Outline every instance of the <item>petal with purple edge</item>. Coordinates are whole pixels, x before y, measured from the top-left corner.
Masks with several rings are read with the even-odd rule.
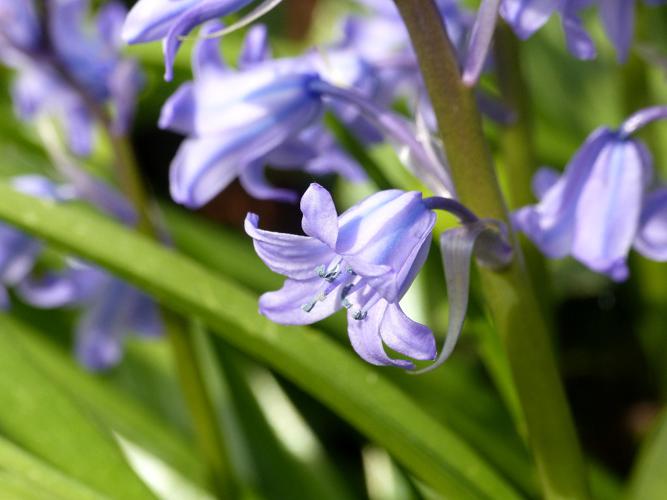
[[[167,129],[184,134],[189,134],[194,133],[194,120],[195,106],[193,86],[191,81],[180,86],[175,93],[168,98],[162,108],[159,120],[159,128]]]
[[[608,144],[600,153],[593,167],[591,174],[582,191],[576,210],[576,227],[572,250],[572,255],[597,272],[608,273],[615,279],[623,279],[623,275],[620,271],[635,237],[639,222],[643,191],[643,180],[644,170],[638,145],[633,141],[622,141]]]
[[[199,32],[202,38],[198,40],[192,54],[192,66],[195,79],[199,79],[217,75],[223,75],[230,71],[230,69],[221,57],[220,44],[219,38],[209,38],[206,36],[223,28],[223,24],[217,20],[213,20],[204,24]]]
[[[427,327],[412,320],[404,313],[399,304],[388,304],[385,314],[380,324],[380,334],[385,344],[393,350],[413,359],[422,360],[431,360],[435,358],[436,354],[436,349],[435,340],[432,331]]]
[[[503,0],[500,9],[500,14],[514,30],[518,37],[525,40],[546,23],[553,12],[559,6],[560,0]]]
[[[331,315],[341,308],[341,291],[339,287],[324,297],[320,297],[323,281],[320,277],[300,281],[288,279],[280,290],[263,294],[260,298],[259,305],[259,312],[277,323],[289,325],[306,325],[314,323]]]
[[[338,235],[338,218],[335,206],[332,198],[329,192],[324,188],[318,184],[312,183],[306,191],[301,199],[300,207],[303,215],[302,222],[302,228],[306,234],[318,239],[333,249],[335,248]]]
[[[248,214],[245,221],[245,232],[253,238],[255,249],[259,256],[271,270],[297,280],[305,280],[317,276],[317,268],[322,265],[327,266],[336,258],[336,254],[325,244],[314,238],[303,236],[272,232],[258,229],[258,216],[254,214]]]
[[[174,200],[190,208],[199,208],[208,202],[224,189],[238,176],[239,172],[244,167],[246,150],[242,148],[235,150],[227,143],[221,141],[218,136],[186,139],[182,144],[170,167],[170,186],[171,194]]]
[[[635,0],[599,0],[600,4],[600,12],[603,26],[608,37],[616,48],[618,61],[623,62],[626,60],[632,41],[634,31],[635,13]]]
[[[173,64],[176,53],[181,44],[180,37],[189,33],[192,29],[208,20],[227,15],[239,9],[252,2],[252,0],[201,0],[183,12],[176,18],[167,31],[164,41],[163,48],[165,59],[165,80],[170,81],[173,76]]]
[[[269,44],[267,27],[262,24],[257,24],[249,29],[244,40],[239,60],[239,67],[243,69],[265,61],[271,58],[271,50]]]
[[[595,59],[597,52],[593,41],[585,29],[581,20],[575,10],[576,6],[573,6],[577,3],[569,1],[565,3],[565,8],[562,13],[562,22],[565,33],[568,50],[576,57],[583,60]]]
[[[487,59],[496,25],[500,0],[483,0],[480,6],[470,38],[462,77],[464,84],[471,87],[476,84],[482,72],[485,63]]]
[[[661,262],[667,261],[667,188],[660,188],[647,196],[644,205],[640,221],[640,226],[634,244],[634,248],[641,254],[650,259]]]
[[[406,369],[410,369],[414,368],[414,364],[410,361],[393,359],[388,356],[385,350],[380,332],[380,325],[382,324],[387,307],[387,303],[383,301],[370,308],[364,318],[360,320],[354,318],[354,312],[348,311],[348,335],[351,343],[354,349],[361,358],[374,365],[383,366],[394,366]]]
[[[291,190],[272,186],[267,179],[265,175],[265,167],[263,161],[253,161],[240,172],[239,180],[243,188],[252,196],[257,199],[264,200],[272,200],[290,203],[295,203],[298,199],[298,194]]]
[[[525,233],[549,258],[562,258],[570,253],[574,236],[577,203],[582,191],[590,176],[595,162],[600,152],[610,141],[614,140],[615,134],[605,128],[600,128],[591,134],[569,163],[564,173],[551,189],[545,192],[543,197],[537,205],[525,207],[515,214],[513,221],[521,231]]]

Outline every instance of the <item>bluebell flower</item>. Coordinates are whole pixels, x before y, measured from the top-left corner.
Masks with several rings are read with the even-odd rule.
[[[49,2],[48,33],[42,33],[40,24],[30,16],[21,29],[12,29],[12,24],[0,23],[0,56],[4,62],[17,70],[18,75],[12,87],[12,93],[18,116],[27,120],[45,114],[57,117],[63,123],[70,141],[70,148],[77,154],[88,154],[92,147],[93,128],[96,112],[91,106],[102,109],[111,104],[114,113],[112,126],[117,133],[125,132],[133,116],[136,96],[141,84],[140,72],[136,63],[121,57],[119,31],[126,12],[120,3],[110,2],[101,9],[96,19],[97,29],[92,31],[86,18],[87,13],[86,2],[64,0]],[[21,8],[34,15],[34,5],[28,0]]]
[[[260,312],[274,321],[285,324],[311,324],[344,307],[348,310],[348,332],[353,346],[362,358],[373,364],[413,368],[412,362],[390,358],[384,350],[383,343],[400,353],[414,359],[429,360],[436,356],[435,339],[428,328],[409,319],[402,310],[398,302],[412,282],[428,254],[435,215],[423,202],[420,193],[406,193],[398,190],[384,191],[370,197],[338,216],[329,193],[317,184],[312,184],[301,200],[305,236],[274,233],[258,229],[258,216],[249,213],[245,223],[246,232],[253,238],[256,251],[269,268],[288,277],[281,290],[263,295],[260,300]]]
[[[452,305],[446,345],[437,364],[441,364],[451,352],[462,327],[467,306],[469,261],[479,236],[487,232],[488,226],[454,200],[442,198],[422,199],[421,193],[387,190],[372,195],[338,216],[331,195],[318,184],[312,184],[301,199],[302,228],[306,236],[275,233],[259,229],[257,215],[248,213],[244,229],[253,239],[256,252],[271,270],[287,277],[283,287],[277,291],[264,294],[259,303],[260,313],[281,324],[301,325],[314,323],[342,309],[347,309],[349,338],[354,349],[364,360],[376,365],[389,365],[409,369],[415,368],[412,361],[390,357],[385,350],[385,346],[413,360],[431,360],[436,358],[435,338],[429,328],[410,319],[402,310],[399,302],[414,280],[429,252],[436,217],[434,209],[450,210],[465,223],[465,227],[443,234],[443,252],[447,269],[448,294]],[[485,245],[493,261],[498,249],[495,239],[491,245]],[[505,244],[500,250],[502,263],[507,264],[508,248]]]
[[[634,30],[636,0],[502,0],[500,11],[501,16],[509,23],[520,38],[526,39],[542,27],[554,12],[558,12],[561,17],[568,47],[571,53],[581,59],[590,59],[595,57],[596,49],[590,37],[583,26],[579,14],[581,10],[595,4],[599,10],[605,32],[615,47],[619,61],[624,61],[627,57],[632,41]],[[646,4],[654,5],[663,4],[665,0],[645,0]]]
[[[89,369],[98,370],[109,368],[118,362],[121,356],[123,339],[130,333],[146,336],[155,336],[161,333],[161,322],[157,307],[150,297],[102,270],[73,259],[67,259],[62,269],[39,274],[34,271],[35,264],[42,250],[42,244],[32,237],[10,226],[2,224],[0,228],[0,306],[9,306],[5,287],[13,287],[20,298],[32,306],[44,309],[65,308],[74,308],[82,311],[76,327],[76,350],[78,359]],[[55,202],[83,199],[95,204],[111,215],[131,224],[137,219],[126,201],[112,189],[72,166],[64,168],[61,164],[60,170],[71,182],[67,184],[57,184],[44,177],[33,175],[17,177],[11,181],[14,188],[24,193]]]
[[[667,118],[667,106],[644,109],[628,118],[617,131],[602,127],[593,132],[572,159],[561,176],[548,169],[540,170],[533,181],[539,203],[521,209],[515,213],[514,220],[517,227],[522,231],[549,257],[558,258],[570,255],[597,272],[603,273],[618,281],[628,277],[627,256],[643,224],[647,227],[654,214],[661,212],[657,203],[664,199],[660,197],[646,206],[646,192],[652,177],[651,158],[645,146],[631,135],[653,120]],[[638,247],[647,249],[649,245],[644,245],[640,242]],[[651,230],[646,228],[647,241]]]
[[[117,364],[122,356],[124,340],[130,333],[149,338],[159,336],[162,332],[162,324],[157,306],[150,297],[126,283],[99,269],[71,259],[63,271],[52,271],[40,276],[29,276],[17,285],[16,292],[26,303],[42,309],[75,308],[82,311],[76,325],[75,340],[76,357],[82,365],[93,371],[105,370]]]
[[[188,135],[171,165],[170,176],[171,194],[175,201],[194,208],[202,206],[238,177],[248,192],[256,197],[295,201],[294,193],[271,187],[263,176],[266,164],[278,168],[299,168],[314,173],[340,172],[356,181],[364,178],[362,169],[338,148],[332,138],[318,121],[324,110],[324,104],[319,94],[311,89],[312,82],[321,79],[314,54],[291,60],[270,60],[262,27],[250,31],[241,60],[244,71],[234,71],[222,62],[215,40],[201,40],[194,53],[195,81],[184,84],[164,105],[159,126]],[[209,25],[206,30],[215,30],[217,25]]]

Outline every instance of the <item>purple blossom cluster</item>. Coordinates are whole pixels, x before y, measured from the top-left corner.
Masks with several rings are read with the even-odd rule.
[[[170,166],[170,193],[175,202],[194,209],[209,202],[237,179],[252,197],[301,204],[303,236],[260,230],[258,215],[249,213],[244,225],[258,255],[271,270],[286,277],[283,288],[260,297],[259,312],[279,323],[295,325],[312,324],[342,309],[347,311],[349,340],[356,351],[368,363],[414,369],[416,361],[435,360],[436,367],[451,354],[467,314],[470,260],[498,270],[510,265],[513,255],[509,230],[499,221],[479,218],[456,199],[456,189],[447,167],[447,150],[432,134],[437,126],[409,37],[395,4],[388,0],[360,0],[360,11],[345,17],[334,42],[293,57],[273,57],[266,26],[255,24],[248,29],[238,59],[232,64],[221,57],[220,35],[248,24],[280,2],[275,0],[139,0],[127,14],[117,3],[106,3],[91,23],[85,0],[49,0],[39,3],[0,0],[0,58],[18,72],[13,94],[19,114],[26,119],[45,114],[59,118],[68,132],[70,148],[79,155],[91,152],[93,125],[101,110],[112,110],[114,133],[122,133],[130,124],[140,79],[136,65],[120,56],[121,39],[130,44],[162,40],[167,80],[173,79],[175,56],[186,36],[198,38],[192,56],[193,80],[180,85],[163,107],[158,125],[186,136]],[[619,281],[628,278],[627,257],[632,247],[651,260],[667,261],[667,191],[654,177],[649,150],[634,134],[648,123],[667,118],[667,106],[656,106],[635,113],[616,130],[602,127],[592,133],[561,174],[551,169],[540,169],[533,182],[538,203],[516,210],[511,221],[550,258],[573,257],[593,270]],[[79,358],[91,368],[104,368],[121,356],[120,339],[129,331],[155,336],[161,329],[157,309],[149,297],[97,268],[69,259],[60,270],[39,275],[32,271],[42,246],[16,229],[2,226],[0,230],[0,279],[24,300],[38,307],[79,307],[85,309],[77,328]],[[626,60],[633,40],[635,0],[483,0],[477,13],[464,9],[456,0],[434,1],[458,57],[463,84],[473,88],[489,65],[488,56],[499,15],[522,40],[534,35],[555,13],[561,18],[569,51],[582,60],[596,56],[596,48],[580,17],[585,9],[596,8],[620,61]],[[338,174],[354,182],[368,181],[364,166],[339,144],[323,119],[328,112],[366,148],[384,140],[394,145],[403,164],[434,196],[424,198],[421,192],[392,189],[375,192],[339,215],[330,192],[314,182],[303,195],[269,183],[265,168],[301,171],[309,175]],[[408,317],[400,303],[422,267],[432,245],[437,209],[456,215],[460,225],[439,235],[450,304],[449,326],[444,346],[438,355],[433,331]],[[136,217],[124,198],[77,167],[59,165],[68,182],[60,187],[42,178],[17,178],[17,189],[57,202],[83,198],[130,226]],[[479,107],[497,118],[498,110],[480,90]],[[220,19],[235,13],[242,17],[230,27]],[[393,110],[397,102],[404,104],[402,114]]]

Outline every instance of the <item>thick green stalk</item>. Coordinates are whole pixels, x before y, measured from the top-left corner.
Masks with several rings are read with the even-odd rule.
[[[583,459],[550,343],[547,327],[527,274],[520,248],[515,244],[516,257],[512,266],[501,273],[480,269],[485,295],[507,354],[525,418],[531,447],[536,461],[545,499],[585,499],[589,497]],[[395,0],[409,32],[436,115],[459,199],[481,217],[493,217],[508,222],[508,214],[482,130],[482,124],[473,92],[462,84],[455,52],[447,35],[439,12],[433,0]]]

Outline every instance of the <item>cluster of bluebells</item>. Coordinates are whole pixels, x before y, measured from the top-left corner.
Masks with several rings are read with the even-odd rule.
[[[435,196],[426,198],[416,191],[387,190],[371,195],[338,216],[331,194],[318,184],[312,184],[300,199],[303,236],[260,230],[258,216],[248,213],[244,227],[261,259],[274,271],[287,277],[283,288],[260,297],[260,312],[274,321],[289,325],[313,323],[341,309],[347,310],[349,339],[357,353],[369,363],[412,369],[415,361],[436,360],[435,367],[450,356],[462,327],[467,309],[470,259],[499,270],[513,259],[506,227],[498,221],[481,219],[456,200],[456,192],[446,165],[446,151],[431,135],[436,125],[407,31],[392,0],[360,0],[360,13],[348,15],[341,24],[338,40],[295,57],[273,58],[265,26],[256,23],[248,29],[238,60],[232,65],[221,58],[219,36],[250,23],[281,0],[139,0],[128,13],[111,1],[101,9],[91,30],[84,0],[45,0],[41,2],[0,0],[0,58],[19,72],[13,91],[18,111],[27,119],[44,113],[62,119],[73,152],[86,155],[91,149],[92,124],[101,110],[113,112],[113,133],[122,133],[130,123],[139,82],[136,66],[119,55],[119,43],[163,42],[166,81],[173,78],[175,56],[184,38],[200,26],[192,59],[194,79],[181,85],[164,105],[158,125],[186,136],[170,167],[170,190],[174,201],[194,209],[208,203],[236,179],[254,198],[296,202],[299,194],[270,184],[264,169],[297,169],[314,176],[335,173],[357,182],[367,179],[363,167],[340,146],[322,119],[329,112],[366,147],[386,139],[396,146],[404,164]],[[616,130],[595,130],[561,175],[545,168],[536,175],[534,185],[539,202],[513,213],[513,224],[550,257],[572,256],[594,270],[621,281],[628,276],[626,260],[631,247],[653,260],[667,260],[667,190],[653,180],[650,153],[632,134],[651,121],[667,118],[667,107],[658,106],[635,113]],[[27,302],[39,307],[85,307],[78,329],[80,360],[94,368],[108,367],[120,358],[120,340],[127,330],[154,336],[161,328],[156,307],[147,296],[92,266],[70,259],[60,271],[39,275],[33,271],[41,246],[15,229],[1,227],[0,232],[0,278]],[[458,58],[464,84],[473,87],[489,64],[488,55],[498,17],[502,17],[522,40],[532,36],[556,12],[561,18],[569,50],[580,59],[592,59],[597,51],[580,17],[584,9],[596,8],[620,61],[627,59],[633,36],[635,0],[482,0],[478,12],[467,10],[455,0],[434,0]],[[429,255],[437,210],[445,210],[457,216],[461,225],[440,235],[450,307],[448,335],[439,356],[431,329],[410,319],[399,305]],[[81,197],[131,226],[135,214],[121,197],[80,169],[59,163],[70,184],[60,187],[38,178],[17,179],[16,188],[57,202]],[[406,103],[415,123],[391,110],[396,101]],[[503,117],[481,92],[480,108],[493,116]],[[220,19],[233,13],[242,15],[238,23],[226,28]],[[645,0],[655,6],[663,0]]]
[[[95,19],[89,19],[88,1],[80,0],[48,0],[37,2],[30,0],[0,0],[0,61],[16,70],[17,75],[13,84],[12,92],[16,109],[21,118],[29,120],[45,115],[56,117],[62,122],[68,136],[71,150],[80,155],[91,153],[94,124],[97,112],[111,107],[114,115],[112,125],[116,133],[124,132],[130,124],[134,113],[135,99],[141,83],[138,64],[120,56],[121,43],[120,32],[126,13],[124,6],[118,2],[107,2],[100,10]]]
[[[349,16],[343,21],[340,39],[318,51],[291,58],[272,59],[264,26],[249,29],[236,69],[223,63],[215,36],[226,31],[216,19],[254,3],[249,1],[181,2],[166,9],[162,0],[139,0],[127,19],[123,35],[130,44],[163,38],[168,80],[181,37],[204,22],[193,57],[194,81],[183,84],[164,106],[160,126],[188,135],[171,166],[171,189],[174,200],[194,209],[209,201],[237,177],[252,196],[294,202],[296,194],[270,185],[263,174],[266,166],[301,169],[311,174],[336,172],[355,180],[364,178],[362,169],[337,146],[321,123],[322,112],[329,109],[366,146],[385,138],[404,147],[407,166],[438,195],[456,196],[446,168],[445,153],[429,135],[435,124],[407,32],[394,3],[386,0],[359,0],[365,12]],[[436,206],[457,212],[463,225],[442,235],[441,246],[450,285],[451,310],[449,336],[439,360],[447,358],[460,329],[467,304],[467,265],[482,234],[478,256],[487,255],[487,264],[500,267],[510,256],[501,224],[479,220],[450,198],[422,199],[421,194],[387,190],[367,198],[338,217],[329,193],[314,183],[301,199],[304,236],[272,233],[259,229],[257,216],[249,214],[245,230],[253,239],[257,253],[271,269],[288,277],[283,289],[262,296],[259,311],[275,321],[288,324],[310,324],[342,308],[348,309],[349,337],[358,354],[371,363],[413,367],[413,362],[388,356],[385,346],[413,360],[433,359],[437,352],[431,331],[407,318],[398,304],[428,253]],[[593,269],[620,281],[627,277],[626,257],[632,246],[651,259],[665,260],[665,190],[653,184],[649,155],[644,146],[630,136],[642,125],[664,116],[664,108],[650,108],[629,118],[616,132],[605,128],[594,132],[562,175],[543,168],[534,179],[538,203],[515,212],[512,222],[552,258],[571,255]],[[555,12],[561,17],[568,48],[578,58],[591,59],[597,51],[579,16],[588,8],[596,8],[620,61],[626,60],[632,42],[635,0],[483,0],[477,14],[465,10],[454,0],[435,1],[459,59],[464,84],[474,86],[485,69],[497,19],[501,16],[522,40],[532,36]],[[388,110],[399,98],[408,104],[426,130],[416,130]]]

